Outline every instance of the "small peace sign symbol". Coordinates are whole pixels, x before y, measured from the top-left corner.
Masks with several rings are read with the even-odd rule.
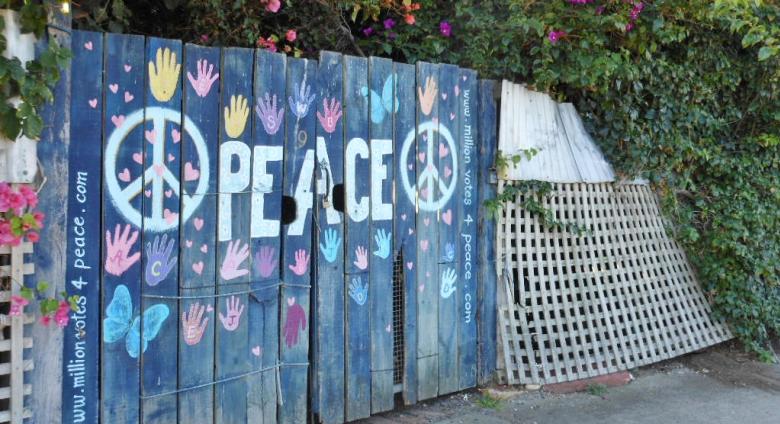
[[[428,121],[418,126],[416,132],[414,129],[409,132],[402,147],[401,156],[402,160],[400,171],[404,188],[411,202],[416,202],[420,209],[428,211],[435,211],[441,209],[448,201],[454,192],[457,184],[458,166],[456,145],[450,132],[445,126],[433,121]],[[439,154],[435,141],[434,133],[438,133],[447,144],[452,160],[451,178],[448,183],[440,177],[439,171],[435,165],[435,155]],[[419,157],[424,159],[424,165],[417,175],[417,180],[412,184],[409,179],[409,174],[406,165],[409,160],[413,161],[417,160],[416,154],[413,149],[418,134],[423,138],[418,143],[425,143],[424,154],[420,152]]]
[[[208,189],[209,173],[209,159],[204,139],[192,120],[175,110],[159,107],[151,107],[138,110],[127,116],[124,121],[109,137],[104,157],[105,178],[109,194],[115,206],[128,221],[140,228],[143,222],[144,229],[160,232],[178,226],[178,219],[170,223],[164,215],[163,201],[166,184],[173,193],[181,199],[182,207],[182,220],[186,221],[199,205]],[[165,134],[166,122],[172,122],[179,125],[183,117],[184,123],[182,130],[188,134],[195,147],[201,168],[196,189],[193,194],[188,194],[176,175],[167,168],[165,161]],[[152,163],[142,174],[121,188],[117,179],[116,165],[120,146],[134,129],[147,121],[152,121],[154,130],[160,139],[153,144]],[[147,185],[151,185],[151,216],[143,216],[143,212],[136,209],[130,202],[142,193]]]

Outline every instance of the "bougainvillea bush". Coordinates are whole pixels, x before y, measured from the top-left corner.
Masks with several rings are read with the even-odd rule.
[[[576,105],[596,139],[622,175],[647,177],[661,196],[673,233],[686,249],[718,314],[728,319],[734,331],[747,346],[769,358],[769,336],[780,329],[780,63],[780,7],[776,0],[543,0],[468,0],[460,1],[320,0],[302,1],[254,0],[132,1],[87,1],[75,15],[77,25],[179,38],[202,44],[254,46],[314,58],[322,48],[360,55],[380,55],[407,62],[422,60],[454,63],[479,70],[481,77],[516,80]]]

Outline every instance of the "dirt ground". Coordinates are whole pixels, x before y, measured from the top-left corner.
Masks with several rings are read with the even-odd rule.
[[[451,424],[500,424],[509,423],[560,424],[633,423],[642,424],[672,423],[676,424],[699,423],[725,423],[780,424],[780,364],[760,363],[753,355],[745,353],[735,342],[727,342],[705,350],[653,365],[631,370],[634,380],[625,386],[564,395],[549,394],[543,390],[529,391],[516,387],[498,386],[462,392],[376,416],[361,422],[379,424],[396,423],[417,424],[428,423]],[[780,343],[776,343],[775,351],[780,353]]]

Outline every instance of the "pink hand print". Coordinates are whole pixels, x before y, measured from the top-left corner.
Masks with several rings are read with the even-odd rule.
[[[225,330],[230,331],[236,330],[240,323],[240,318],[243,312],[245,305],[241,305],[239,297],[231,296],[226,302],[227,312],[227,316],[223,315],[220,311],[219,318]]]
[[[239,268],[242,263],[249,257],[249,246],[247,243],[240,249],[241,241],[239,240],[234,241],[230,241],[228,245],[226,255],[220,269],[220,275],[225,280],[231,280],[245,275],[249,273],[249,270],[244,268]]]
[[[364,271],[368,266],[368,253],[366,249],[362,246],[358,246],[358,247],[355,251],[356,256],[357,260],[353,262],[356,267]]]
[[[296,261],[295,265],[288,265],[289,269],[294,273],[299,276],[304,275],[308,269],[309,257],[305,249],[298,249],[295,254],[295,259]]]
[[[209,63],[204,59],[199,59],[197,62],[197,79],[193,76],[191,72],[186,73],[193,88],[198,96],[203,97],[207,96],[213,84],[219,78],[219,73],[212,75],[214,65]]]
[[[263,246],[255,255],[255,260],[254,264],[255,270],[259,273],[261,277],[266,278],[273,274],[273,273],[277,268],[277,260],[275,257],[275,248],[270,246]]]
[[[277,97],[275,94],[270,98],[268,93],[265,93],[265,101],[263,102],[258,98],[255,110],[262,123],[265,130],[269,135],[273,135],[278,132],[283,121],[284,111],[284,107],[283,107],[277,111]]]
[[[329,133],[333,133],[340,117],[342,116],[341,103],[332,97],[329,108],[327,99],[323,99],[323,113],[317,112],[317,116],[324,130]]]
[[[203,318],[204,313],[206,310],[206,305],[201,305],[198,301],[190,305],[189,312],[182,312],[182,325],[184,341],[188,345],[193,346],[200,342],[207,326],[209,319],[208,317]]]
[[[131,224],[126,224],[123,231],[120,234],[120,224],[116,224],[113,240],[109,231],[106,232],[106,239],[107,249],[105,267],[107,273],[117,276],[121,276],[126,270],[140,259],[140,251],[129,256],[129,252],[137,240],[139,233],[137,230],[130,234]]]

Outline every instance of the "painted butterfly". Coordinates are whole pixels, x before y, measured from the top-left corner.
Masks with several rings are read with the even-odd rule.
[[[149,342],[155,338],[161,329],[162,325],[169,315],[169,307],[163,304],[152,305],[143,312],[143,332],[141,332],[141,317],[136,315],[133,319],[133,309],[132,302],[128,288],[121,284],[116,287],[113,298],[106,310],[106,316],[103,321],[103,337],[105,342],[113,343],[125,338],[126,349],[131,358],[137,358],[141,353],[146,351]]]

